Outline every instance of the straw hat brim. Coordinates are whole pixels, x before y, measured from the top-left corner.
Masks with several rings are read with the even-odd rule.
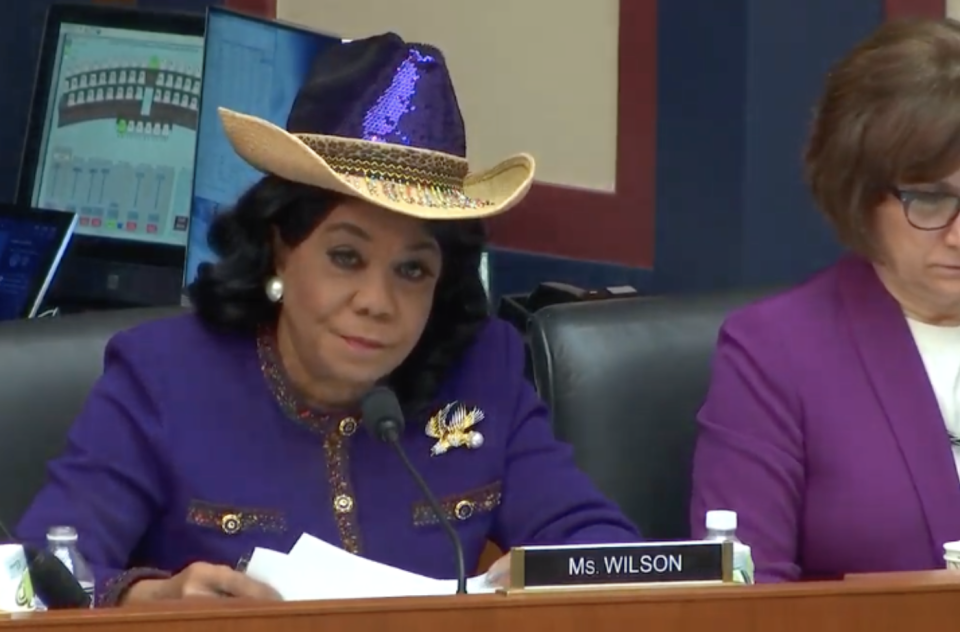
[[[324,157],[309,147],[304,140],[310,140],[309,135],[295,135],[265,120],[220,107],[219,113],[227,138],[238,155],[257,170],[295,182],[318,187],[361,199],[388,210],[423,219],[448,220],[491,217],[507,211],[523,199],[534,181],[535,160],[529,154],[519,154],[502,161],[491,169],[465,175],[460,202],[450,203],[450,197],[432,195],[431,191],[412,191],[406,183],[385,191],[380,179],[365,180],[336,171]],[[451,157],[426,150],[390,145],[390,151],[413,152],[416,158],[430,160],[431,153],[448,161]],[[346,142],[370,146],[382,155],[385,143],[337,138],[337,142]],[[403,195],[386,195],[385,192],[395,192],[399,188],[408,193]]]

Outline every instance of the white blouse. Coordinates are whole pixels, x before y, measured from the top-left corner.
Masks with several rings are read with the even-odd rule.
[[[907,318],[909,326],[921,356],[930,382],[938,403],[946,427],[951,436],[956,439],[953,446],[954,459],[960,477],[960,446],[956,445],[960,440],[960,326],[937,326],[924,323]]]

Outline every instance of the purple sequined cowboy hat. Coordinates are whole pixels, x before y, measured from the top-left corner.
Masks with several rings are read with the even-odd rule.
[[[528,154],[515,155],[484,171],[469,173],[464,126],[454,89],[441,52],[430,46],[406,43],[398,35],[391,33],[341,44],[318,56],[291,109],[285,130],[263,119],[219,108],[220,115],[228,138],[238,155],[258,170],[290,180],[361,198],[386,209],[415,217],[435,220],[489,217],[504,212],[522,200],[533,182],[535,162]]]

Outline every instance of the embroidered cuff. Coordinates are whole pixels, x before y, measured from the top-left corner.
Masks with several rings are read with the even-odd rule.
[[[100,595],[97,605],[101,607],[114,607],[118,605],[128,589],[134,584],[142,580],[167,579],[171,577],[171,573],[157,569],[149,568],[133,568],[117,575],[108,581]]]

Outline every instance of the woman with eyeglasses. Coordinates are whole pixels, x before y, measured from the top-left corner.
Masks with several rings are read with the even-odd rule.
[[[944,568],[943,543],[960,540],[960,202],[960,23],[941,20],[887,23],[833,67],[816,111],[805,159],[812,195],[851,254],[804,284],[730,315],[720,332],[709,393],[699,415],[700,436],[695,458],[691,517],[694,535],[702,535],[705,511],[730,508],[739,514],[738,536],[752,548],[758,582],[833,578],[854,573]]]

